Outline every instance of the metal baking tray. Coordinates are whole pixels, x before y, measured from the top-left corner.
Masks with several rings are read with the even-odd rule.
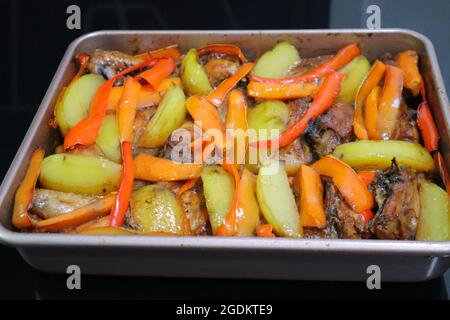
[[[77,39],[68,47],[45,96],[0,188],[0,241],[18,250],[27,263],[39,270],[50,272],[65,272],[67,267],[74,264],[80,266],[82,274],[138,275],[188,277],[254,278],[279,279],[344,280],[362,281],[368,278],[367,269],[371,264],[381,267],[381,281],[420,281],[437,277],[446,271],[450,265],[450,242],[422,242],[418,241],[299,239],[275,238],[165,237],[17,233],[10,223],[14,194],[25,173],[31,153],[38,147],[45,147],[48,153],[53,150],[57,137],[56,130],[50,128],[48,122],[53,114],[54,103],[61,88],[69,82],[76,71],[72,58],[79,52],[90,52],[97,48],[135,53],[152,48],[178,43],[183,51],[210,43],[235,43],[250,55],[257,55],[273,46],[277,41],[288,40],[298,48],[301,56],[307,57],[334,52],[350,42],[358,42],[365,56],[372,60],[386,52],[395,53],[402,50],[413,49],[420,54],[420,67],[423,72],[431,106],[441,138],[440,147],[448,167],[450,163],[450,113],[448,100],[432,43],[425,36],[413,31],[398,29],[368,30],[342,29],[336,30],[222,31],[101,31],[87,34]]]

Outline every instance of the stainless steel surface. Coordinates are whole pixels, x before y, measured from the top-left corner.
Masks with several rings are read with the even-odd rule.
[[[250,55],[258,55],[281,39],[291,41],[304,57],[333,52],[350,42],[358,42],[366,56],[372,59],[386,52],[396,53],[401,50],[414,49],[418,51],[431,106],[441,137],[441,149],[449,167],[450,161],[450,111],[447,97],[432,44],[426,37],[413,31],[396,29],[379,30],[235,31],[104,31],[88,34],[77,39],[69,46],[29,129],[0,188],[0,239],[4,244],[16,247],[27,262],[37,269],[52,272],[64,272],[69,264],[78,264],[84,274],[152,275],[163,276],[300,279],[345,280],[365,280],[367,267],[374,264],[380,266],[383,281],[420,281],[439,276],[450,267],[450,242],[391,241],[379,240],[332,240],[196,237],[98,236],[94,235],[42,234],[28,234],[15,231],[10,222],[14,193],[23,177],[30,155],[35,148],[42,146],[49,152],[53,150],[57,137],[56,131],[48,126],[48,120],[52,117],[55,100],[59,91],[76,72],[72,60],[76,53],[92,51],[97,48],[123,51],[132,53],[175,43],[179,44],[182,50],[215,42],[226,42],[238,44]]]

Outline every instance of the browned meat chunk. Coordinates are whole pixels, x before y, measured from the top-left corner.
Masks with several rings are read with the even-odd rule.
[[[227,59],[211,59],[206,63],[205,68],[206,72],[207,72],[210,83],[214,86],[218,85],[224,80],[235,74],[239,68],[239,62]]]
[[[399,120],[399,124],[395,133],[394,140],[400,140],[414,142],[419,143],[419,134],[416,121],[413,118],[413,111],[407,107],[405,103],[402,103],[402,108]]]
[[[195,190],[188,190],[181,195],[181,203],[187,218],[189,221],[190,228],[193,235],[206,235],[207,231],[208,217],[205,201],[203,197]]]
[[[404,168],[399,168],[394,164],[388,172],[377,174],[376,180],[372,184],[371,188],[375,191],[376,199],[379,208],[374,218],[371,223],[371,230],[379,239],[396,239],[411,240],[415,239],[416,230],[420,208],[420,204],[418,186],[418,178],[415,172]]]
[[[351,208],[344,200],[338,190],[331,181],[330,179],[325,178],[323,179],[324,185],[324,205],[328,224],[327,229],[331,229],[326,232],[334,237],[335,233],[339,238],[354,239],[367,238],[369,234],[368,225],[365,221],[362,215],[355,212]]]
[[[142,62],[142,59],[117,51],[104,51],[98,49],[93,52],[90,56],[90,60],[87,69],[92,73],[103,75],[105,78],[110,79],[119,72],[129,67],[138,63]]]
[[[94,202],[100,198],[96,196],[85,195],[55,191],[53,190],[41,189],[37,188],[33,194],[31,212],[45,219],[53,217],[70,212],[74,210]]]
[[[317,118],[315,122],[311,124],[305,136],[307,140],[312,144],[313,150],[319,157],[322,157],[333,152],[337,145],[348,142],[352,139],[353,135],[352,125],[354,114],[354,110],[352,105],[348,104],[337,103],[330,108],[325,114]]]

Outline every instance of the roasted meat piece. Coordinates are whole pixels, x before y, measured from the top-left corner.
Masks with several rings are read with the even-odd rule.
[[[89,72],[102,75],[109,80],[111,78],[121,71],[144,60],[118,51],[106,51],[97,49],[90,55],[90,59],[87,69],[88,67]]]
[[[336,103],[323,115],[319,117],[311,124],[306,133],[305,137],[311,144],[317,156],[320,158],[333,152],[337,145],[348,142],[352,139],[353,133],[352,125],[354,116],[354,110],[352,105],[348,104]]]
[[[67,213],[92,203],[99,199],[99,197],[90,195],[86,195],[50,190],[46,189],[36,188],[33,194],[31,212],[45,219]]]
[[[386,172],[377,173],[376,179],[371,185],[376,197],[375,196],[379,208],[374,218],[371,223],[371,231],[380,239],[396,239],[411,240],[415,239],[416,230],[420,209],[420,205],[417,174],[413,171],[409,169],[399,167],[394,163],[392,167]]]

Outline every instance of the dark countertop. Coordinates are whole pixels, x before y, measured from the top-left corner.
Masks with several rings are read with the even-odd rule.
[[[254,3],[250,1],[241,1],[236,11],[236,1],[198,1],[181,10],[173,10],[174,3],[166,1],[86,1],[23,1],[5,0],[0,3],[0,26],[6,31],[7,45],[0,52],[0,57],[9,62],[0,64],[2,92],[6,93],[0,101],[0,133],[3,138],[0,153],[0,178],[4,175],[26,131],[65,50],[70,41],[85,32],[102,29],[223,29],[282,28],[291,29],[328,27],[330,1],[326,0],[308,2],[285,0],[279,0],[275,11],[272,6],[272,1],[266,0],[258,1],[258,15],[251,14],[254,10]],[[444,277],[421,283],[382,283],[382,290],[369,291],[363,283],[331,282],[196,279],[184,279],[139,277],[82,276],[82,291],[71,291],[66,288],[66,275],[49,274],[36,271],[26,264],[15,249],[0,246],[0,299],[136,298],[159,299],[223,299],[227,298],[268,299],[359,298],[448,299],[450,288],[450,273],[447,271],[447,287]],[[65,28],[66,17],[65,10],[71,4],[78,4],[81,8],[83,16],[81,31],[71,31]]]

